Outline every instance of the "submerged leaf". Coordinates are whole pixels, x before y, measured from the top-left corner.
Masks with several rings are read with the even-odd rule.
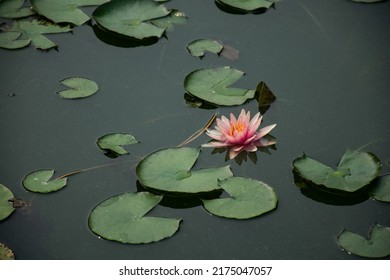
[[[13,213],[15,209],[14,208],[10,202],[10,200],[14,198],[14,196],[12,192],[6,187],[4,185],[0,184],[0,221],[3,220]]]
[[[187,47],[188,52],[193,56],[198,57],[203,57],[206,51],[216,54],[219,54],[223,49],[223,45],[218,42],[214,40],[206,39],[200,39],[193,41],[188,44]]]
[[[156,242],[169,237],[176,233],[182,219],[172,218],[152,217],[144,216],[162,200],[162,196],[158,196],[147,192],[141,192],[139,193],[125,193],[114,196],[104,201],[95,207],[90,214],[88,223],[91,230],[96,234],[106,239],[126,243],[136,244]]]
[[[0,2],[0,17],[7,18],[17,18],[26,17],[35,14],[35,11],[29,7],[23,7],[25,0],[3,0],[1,1]]]
[[[184,88],[188,93],[213,104],[228,106],[239,105],[254,97],[255,91],[253,90],[234,88],[228,87],[240,79],[244,74],[244,72],[238,70],[227,66],[228,67],[213,68],[196,70],[186,76],[184,83]]]
[[[353,233],[349,231],[345,230],[339,235],[337,239],[337,243],[344,249],[349,252],[363,257],[374,258],[380,258],[385,257],[390,255],[390,228],[377,225],[372,227],[368,240],[360,235]]]
[[[275,191],[268,185],[260,181],[239,177],[232,177],[220,182],[220,186],[231,196],[228,198],[221,198],[209,200],[203,200],[204,207],[209,212],[215,215],[228,218],[243,219],[247,219],[259,216],[276,208],[277,204],[277,197]]]
[[[50,180],[54,174],[54,170],[38,170],[29,174],[24,178],[22,183],[25,188],[30,191],[34,192],[43,193],[47,193],[57,191],[61,189],[66,186],[67,182],[67,178],[56,179]]]
[[[217,0],[220,2],[231,7],[249,12],[250,11],[254,11],[263,8],[269,9],[274,3],[278,1],[279,0]]]
[[[125,145],[127,145],[139,143],[139,141],[133,136],[129,134],[119,133],[110,133],[112,134],[108,134],[101,137],[97,140],[97,144],[101,150],[109,150],[119,155],[128,154],[128,152],[122,147],[120,146]]]
[[[98,85],[93,81],[85,78],[79,77],[70,77],[60,81],[60,83],[73,89],[71,89],[60,91],[58,93],[62,98],[71,99],[73,99],[84,98],[92,95],[98,91]]]
[[[11,249],[10,249],[5,245],[2,243],[0,243],[0,260],[14,260],[14,254]]]
[[[217,168],[213,168],[194,170],[191,169],[199,156],[200,150],[192,148],[168,148],[152,153],[137,164],[136,173],[141,184],[146,187],[155,190],[169,193],[194,194],[213,191],[219,189],[218,180],[222,180],[232,176],[229,166]]]
[[[265,82],[261,81],[258,85],[256,89],[256,94],[258,97],[259,110],[261,114],[264,114],[269,108],[272,102],[273,103],[276,99],[276,97],[269,88],[266,84]]]
[[[341,159],[336,170],[333,169],[305,155],[298,158],[293,161],[294,170],[297,172],[300,177],[317,185],[321,185],[327,188],[347,192],[354,192],[367,185],[378,176],[381,169],[381,164],[379,159],[374,155],[370,153],[347,150]]]
[[[376,200],[386,202],[390,202],[390,175],[385,175],[376,179],[373,183],[373,187],[369,189],[370,196]]]

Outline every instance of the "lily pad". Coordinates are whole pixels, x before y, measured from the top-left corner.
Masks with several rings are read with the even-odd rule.
[[[139,141],[133,136],[129,134],[121,133],[110,133],[112,134],[108,134],[101,137],[97,140],[97,144],[101,150],[109,150],[119,155],[128,154],[128,152],[122,147],[120,146],[125,145],[127,145],[139,143]]]
[[[268,110],[272,102],[273,103],[276,99],[276,97],[269,88],[266,84],[265,82],[261,81],[258,85],[256,89],[256,95],[258,96],[258,100],[259,110],[262,115]]]
[[[73,89],[62,90],[64,91],[59,91],[58,93],[62,98],[71,99],[76,99],[88,97],[96,93],[99,89],[97,84],[93,81],[85,78],[79,77],[70,77],[60,81],[60,83],[68,87],[72,88]]]
[[[217,0],[220,2],[231,7],[249,12],[257,10],[263,8],[267,9],[271,7],[274,3],[278,1],[279,0]]]
[[[0,244],[0,260],[14,260],[14,254],[11,249],[10,249],[5,245],[1,243]]]
[[[342,157],[335,171],[333,169],[305,155],[298,158],[293,161],[294,169],[300,177],[317,185],[321,185],[327,188],[347,192],[354,192],[367,185],[379,175],[381,168],[381,164],[379,159],[375,155],[371,153],[347,150]]]
[[[385,0],[351,0],[352,2],[367,3],[373,3],[387,1]]]
[[[172,10],[169,15],[164,17],[152,20],[150,22],[155,25],[167,31],[172,31],[174,28],[174,24],[185,24],[187,21],[187,16],[182,12],[178,10]]]
[[[255,90],[241,89],[228,87],[240,79],[245,73],[241,71],[227,66],[225,67],[204,69],[196,70],[186,76],[184,83],[185,90],[190,94],[213,104],[227,106],[241,105],[249,99],[254,98]]]
[[[345,230],[338,236],[337,241],[338,245],[350,253],[364,257],[373,258],[382,258],[390,255],[390,228],[377,225],[372,227],[368,239],[364,237],[355,233]]]
[[[126,193],[114,196],[104,201],[95,207],[90,214],[88,223],[91,230],[96,234],[106,239],[120,242],[133,244],[157,242],[165,238],[171,237],[179,228],[181,219],[173,218],[152,217],[144,216],[162,200],[162,196],[158,196],[147,192],[141,192],[139,193]]]
[[[72,30],[69,26],[61,26],[53,24],[48,22],[33,20],[16,20],[11,27],[3,31],[6,33],[11,32],[11,35],[3,35],[0,39],[0,47],[4,47],[11,48],[21,48],[27,46],[30,41],[37,49],[48,50],[57,47],[57,45],[46,37],[41,34],[43,34],[68,32]]]
[[[217,168],[213,168],[194,170],[191,169],[195,163],[200,153],[200,149],[184,148],[171,148],[160,150],[149,155],[137,164],[136,173],[141,184],[146,187],[157,191],[161,191],[165,193],[178,194],[195,194],[213,191],[219,189],[218,180],[222,180],[232,176],[229,166]]]
[[[54,170],[38,170],[29,174],[24,178],[22,183],[25,188],[30,191],[34,192],[43,193],[47,193],[57,191],[61,189],[66,186],[67,182],[67,178],[56,179],[50,180],[54,174]]]
[[[110,0],[31,0],[31,3],[35,10],[41,15],[42,15],[56,23],[71,23],[77,25],[81,25],[90,19],[89,16],[79,9],[79,7],[84,6],[89,6],[100,5],[109,1]]]
[[[103,28],[116,33],[138,39],[143,39],[151,37],[161,37],[165,31],[165,28],[158,27],[149,21],[157,19],[170,15],[170,11],[162,4],[152,0],[113,0],[100,6],[93,12],[93,19]]]
[[[13,213],[15,209],[10,202],[10,200],[14,198],[14,196],[12,192],[6,187],[4,185],[0,184],[0,221],[3,220],[9,216]]]
[[[268,185],[260,181],[239,177],[232,177],[220,182],[220,186],[232,197],[226,198],[221,198],[209,200],[203,200],[203,203],[206,210],[212,214],[222,217],[240,219],[247,219],[259,216],[276,208],[277,204],[277,197],[275,191]]]
[[[369,189],[369,192],[370,196],[376,200],[384,202],[390,202],[390,175],[383,175],[385,176],[378,177],[373,183],[373,187]]]
[[[193,41],[188,44],[187,47],[188,52],[193,56],[198,57],[203,57],[206,51],[216,54],[219,54],[223,49],[223,45],[218,42],[214,40],[206,39],[200,39]]]
[[[25,0],[2,0],[0,3],[0,17],[7,18],[17,18],[26,17],[35,14],[35,11],[29,7],[24,7]]]

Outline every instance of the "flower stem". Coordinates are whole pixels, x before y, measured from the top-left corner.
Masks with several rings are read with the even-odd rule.
[[[216,118],[217,114],[218,113],[214,113],[205,126],[198,130],[185,140],[177,146],[180,147],[181,147],[188,144],[193,141],[201,135],[212,125]]]

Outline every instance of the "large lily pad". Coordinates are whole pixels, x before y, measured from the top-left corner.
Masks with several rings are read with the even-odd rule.
[[[194,194],[208,192],[219,189],[218,180],[222,180],[232,176],[229,166],[217,168],[212,168],[195,170],[191,170],[197,159],[200,152],[197,148],[171,148],[165,149],[152,153],[137,164],[136,173],[141,184],[148,188],[169,193]]]
[[[61,26],[46,22],[42,21],[32,20],[16,20],[11,27],[5,30],[3,34],[10,32],[12,33],[9,35],[3,35],[0,38],[0,47],[9,48],[14,48],[12,49],[21,48],[27,46],[30,42],[38,49],[46,50],[57,47],[57,45],[42,34],[57,33],[69,32],[72,29],[68,26]]]
[[[372,227],[368,240],[362,236],[352,232],[345,230],[339,235],[337,239],[337,243],[344,249],[349,252],[363,257],[374,258],[380,258],[385,257],[390,255],[390,228],[377,225]]]
[[[31,0],[31,3],[36,11],[41,15],[42,15],[56,23],[72,23],[76,25],[81,25],[91,18],[78,8],[82,6],[87,6],[100,5],[109,1],[110,0]]]
[[[35,11],[29,7],[24,7],[24,4],[25,0],[4,0],[0,1],[0,17],[7,18],[17,18],[26,17],[35,14]]]
[[[162,4],[152,0],[113,0],[100,6],[94,11],[93,16],[94,20],[103,28],[116,33],[138,39],[143,39],[151,37],[161,37],[165,31],[165,28],[158,27],[150,22],[152,20],[161,18],[169,15],[170,11]]]
[[[10,202],[10,200],[14,198],[14,196],[12,192],[6,187],[4,185],[0,184],[0,221],[3,220],[13,213],[15,209]]]
[[[254,217],[259,216],[276,208],[277,204],[277,197],[275,191],[268,185],[260,181],[239,177],[232,177],[220,182],[221,187],[232,197],[226,198],[221,198],[209,200],[203,200],[204,207],[209,212],[215,215],[228,218],[243,219],[253,218]]]
[[[54,174],[54,170],[37,170],[25,176],[22,183],[25,188],[30,191],[34,192],[43,193],[47,193],[57,191],[61,189],[66,186],[67,182],[67,178],[56,179],[50,180]]]
[[[293,163],[294,169],[300,177],[317,185],[321,185],[327,188],[347,192],[354,192],[367,185],[379,175],[381,168],[381,164],[379,159],[371,153],[347,150],[342,157],[338,165],[336,170],[329,167],[316,160],[304,155],[294,160]]]
[[[162,196],[158,196],[147,192],[141,192],[139,193],[126,193],[111,197],[98,205],[93,209],[89,217],[89,227],[94,233],[106,239],[126,243],[130,243],[134,244],[155,242],[173,235],[178,230],[181,219],[173,218],[151,217],[144,216],[162,200]]]
[[[369,189],[369,192],[370,196],[376,200],[386,202],[390,202],[390,175],[382,175],[384,176],[379,177],[373,182],[373,186]]]
[[[71,99],[76,99],[88,97],[96,93],[99,89],[97,84],[93,81],[86,78],[80,77],[69,77],[59,82],[62,84],[66,86],[72,88],[67,90],[59,91],[58,93],[62,98]]]
[[[193,56],[198,57],[203,57],[206,51],[216,54],[218,54],[223,50],[224,46],[220,43],[214,40],[208,39],[199,39],[191,42],[187,45],[187,49],[189,53]]]
[[[120,155],[127,154],[129,153],[121,146],[123,145],[127,145],[139,143],[133,135],[122,133],[112,133],[103,136],[98,139],[97,143],[100,149],[104,150],[108,150]]]
[[[217,0],[220,2],[231,7],[249,12],[250,11],[254,11],[263,8],[267,9],[271,7],[274,3],[278,1],[279,0]]]
[[[184,82],[184,89],[190,94],[210,103],[218,105],[230,106],[242,104],[248,100],[254,98],[255,90],[242,89],[229,87],[243,76],[244,72],[238,70],[227,66],[225,67],[213,68],[196,70],[187,75]]]

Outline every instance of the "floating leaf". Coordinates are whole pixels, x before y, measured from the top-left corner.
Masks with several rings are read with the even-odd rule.
[[[11,249],[10,249],[5,245],[1,243],[0,244],[0,260],[14,260],[14,254]]]
[[[97,140],[97,143],[100,149],[105,150],[109,150],[119,155],[128,154],[128,152],[122,147],[120,146],[125,145],[135,144],[139,142],[137,141],[135,137],[129,134],[119,133],[111,133],[113,134],[108,134],[101,137]]]
[[[381,169],[381,164],[378,158],[374,155],[370,153],[347,150],[341,159],[336,170],[333,169],[305,155],[298,158],[293,161],[294,168],[300,177],[317,185],[322,185],[327,188],[333,189],[346,192],[354,192],[367,185],[378,176]]]
[[[274,190],[263,182],[246,178],[238,177],[232,177],[220,182],[220,186],[232,197],[226,198],[221,198],[209,200],[203,200],[204,206],[207,211],[215,215],[228,218],[243,219],[253,218],[254,217],[259,216],[276,208],[277,204],[277,197]]]
[[[98,91],[98,85],[93,81],[85,78],[79,77],[70,77],[60,81],[60,83],[73,89],[71,89],[60,91],[58,93],[62,98],[71,99],[73,99],[84,98],[92,95]]]
[[[144,216],[162,200],[162,196],[158,196],[147,192],[141,192],[139,193],[126,193],[114,196],[104,201],[95,207],[90,214],[88,223],[91,230],[96,234],[106,239],[126,243],[130,243],[134,244],[155,242],[172,236],[178,230],[181,219],[172,218],[148,217]]]
[[[374,258],[380,258],[385,257],[390,255],[390,228],[376,225],[371,228],[371,230],[369,234],[369,238],[367,239],[360,235],[345,230],[338,236],[337,241],[338,245],[344,249],[349,252],[363,257]]]
[[[232,176],[229,166],[218,168],[212,168],[195,170],[191,170],[199,155],[200,150],[192,148],[168,148],[153,153],[145,158],[137,165],[136,172],[140,182],[144,186],[156,190],[170,193],[193,194],[213,191],[219,189],[218,180],[222,180]]]
[[[14,196],[12,192],[6,187],[4,185],[0,184],[0,221],[3,220],[13,213],[15,209],[14,208],[10,202],[10,200],[14,198]]]
[[[174,24],[185,24],[187,21],[187,17],[184,13],[179,11],[180,10],[172,10],[169,15],[164,17],[152,20],[151,19],[151,23],[163,29],[168,31],[172,31],[174,28]]]
[[[367,3],[373,3],[387,1],[385,0],[351,0],[352,2]]]
[[[0,17],[7,18],[17,18],[26,17],[35,14],[35,11],[29,7],[23,7],[25,0],[2,0],[0,3]]]
[[[228,6],[248,12],[257,10],[263,8],[267,9],[271,7],[274,3],[278,1],[279,0],[217,0],[220,2]]]
[[[76,25],[81,25],[91,18],[78,8],[82,6],[87,6],[100,5],[109,1],[110,0],[31,0],[31,3],[35,10],[41,15],[42,15],[56,23],[72,23]]]
[[[165,31],[165,28],[158,27],[150,22],[150,20],[162,18],[170,14],[170,12],[163,4],[150,0],[113,0],[100,6],[93,12],[93,17],[96,22],[105,29],[123,35],[138,39],[142,39],[150,37],[161,37]]]
[[[193,41],[188,44],[187,47],[188,52],[193,56],[198,57],[203,57],[206,51],[216,54],[219,54],[223,49],[223,45],[218,42],[214,40],[206,39],[200,39]]]
[[[263,114],[268,110],[272,102],[273,103],[276,99],[276,97],[269,88],[266,84],[265,82],[261,81],[258,85],[256,89],[256,94],[258,97],[259,111]]]
[[[376,200],[377,200],[385,202],[390,202],[390,175],[385,175],[378,178],[373,182],[373,187],[369,190],[370,196]]]
[[[213,68],[196,70],[186,76],[184,83],[184,88],[188,93],[213,104],[228,106],[239,105],[254,97],[255,91],[246,89],[232,88],[228,87],[240,79],[244,74],[244,72],[238,70],[227,66],[228,67]]]
[[[56,179],[50,180],[54,174],[54,170],[38,170],[29,174],[24,178],[22,183],[25,188],[30,191],[34,192],[43,193],[47,193],[57,191],[61,189],[66,186],[67,182],[67,178]]]
[[[16,20],[10,28],[4,31],[5,33],[13,33],[9,35],[4,35],[4,32],[0,40],[0,47],[17,48],[21,48],[27,46],[27,42],[31,42],[37,49],[47,50],[58,46],[50,40],[41,34],[58,33],[68,32],[72,29],[68,26],[61,26],[53,24],[46,22],[34,20],[31,21],[27,20]]]

